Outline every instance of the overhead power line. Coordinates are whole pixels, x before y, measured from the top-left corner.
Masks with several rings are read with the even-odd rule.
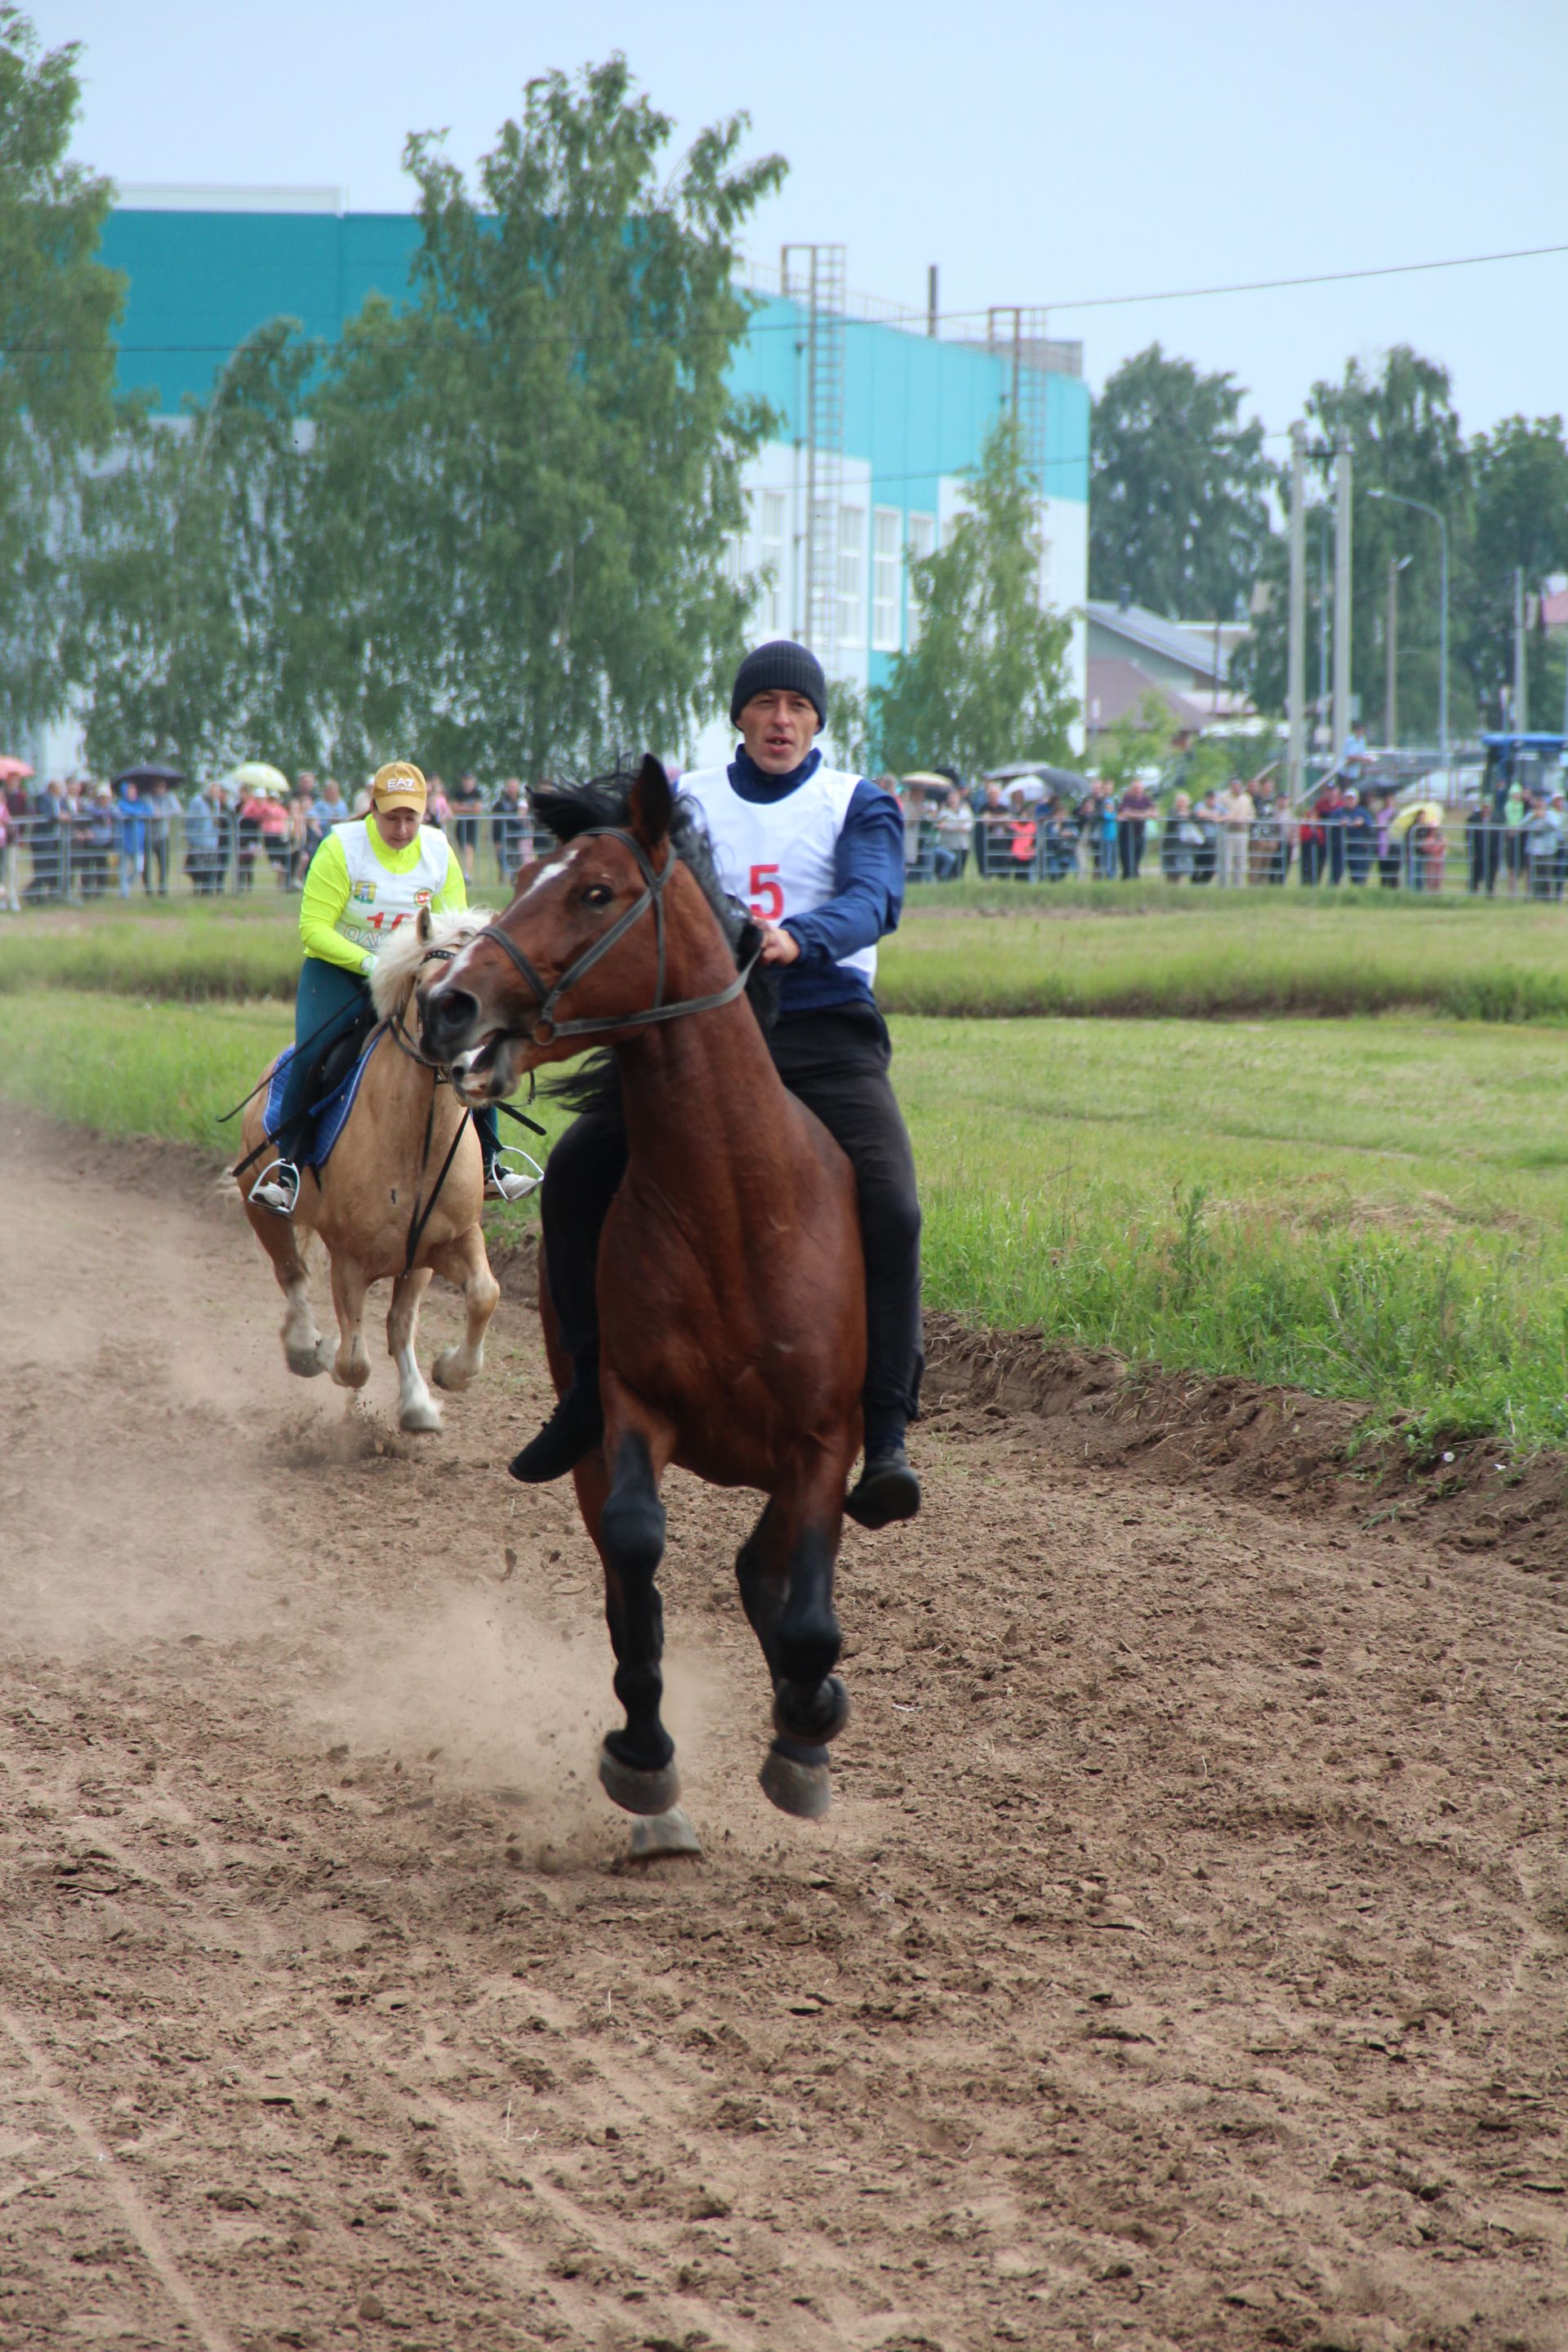
[[[1351,282],[1359,280],[1460,268],[1568,254],[1568,244],[1545,247],[1255,281],[1073,300],[1050,301],[1042,306],[1049,312],[1128,306],[1145,302],[1180,300]]]

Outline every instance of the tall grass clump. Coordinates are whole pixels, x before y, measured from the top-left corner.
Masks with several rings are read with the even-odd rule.
[[[1234,1375],[1368,1404],[1374,1422],[1408,1413],[1419,1431],[1501,1434],[1521,1446],[1568,1443],[1568,1330],[1558,1269],[1544,1266],[1541,1247],[1507,1239],[1427,1242],[1417,1235],[1321,1231],[1308,1236],[1266,1210],[1212,1206],[1198,1187],[1173,1196],[1160,1214],[1129,1222],[1121,1198],[1094,1184],[1052,1199],[1001,1196],[947,1181],[926,1196],[925,1258],[930,1304],[989,1328],[1037,1328],[1050,1339],[1111,1349],[1169,1370]]]
[[[10,996],[0,1022],[0,1093],[58,1118],[91,1127],[108,1135],[162,1137],[224,1151],[237,1145],[239,1121],[219,1125],[219,1116],[247,1093],[293,1032],[292,1015],[282,1007],[211,1003],[184,1011],[153,1002],[62,990]]]
[[[1157,916],[1143,922],[911,918],[881,953],[879,997],[889,1013],[989,1018],[1040,1016],[1205,1019],[1287,1015],[1339,1018],[1416,1009],[1460,1020],[1521,1023],[1568,1020],[1568,921],[1546,930],[1523,923],[1512,938],[1493,924],[1384,922],[1355,911],[1316,922],[1286,908],[1269,921],[1257,911],[1201,926],[1187,917]]]
[[[224,922],[191,917],[164,929],[121,920],[85,921],[76,929],[42,932],[17,926],[0,937],[0,995],[55,988],[177,1002],[292,1000],[298,985],[301,951],[297,929],[292,923]]]

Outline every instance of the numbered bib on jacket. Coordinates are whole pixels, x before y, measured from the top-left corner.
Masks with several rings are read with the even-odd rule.
[[[446,836],[434,827],[422,826],[416,839],[420,856],[405,874],[392,873],[380,862],[366,837],[368,819],[337,826],[336,836],[342,845],[349,875],[349,899],[334,926],[340,936],[374,955],[400,923],[414,919],[422,908],[430,906],[447,884],[451,853]]]
[[[780,800],[765,803],[748,802],[734,790],[725,767],[683,775],[679,791],[701,809],[724,889],[746,905],[756,921],[776,926],[789,917],[808,914],[837,895],[837,848],[851,800],[861,780],[854,774],[821,768]],[[858,971],[874,983],[878,950],[872,946],[839,959],[842,968]]]

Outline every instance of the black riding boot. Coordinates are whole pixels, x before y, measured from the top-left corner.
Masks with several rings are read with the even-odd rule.
[[[547,1484],[569,1473],[600,1444],[605,1427],[598,1382],[598,1353],[596,1346],[574,1360],[574,1384],[562,1395],[542,1428],[513,1459],[510,1465],[510,1475],[523,1484]]]
[[[901,1438],[885,1441],[868,1434],[862,1475],[847,1496],[844,1507],[847,1515],[867,1529],[876,1529],[913,1517],[921,1508],[921,1490]]]

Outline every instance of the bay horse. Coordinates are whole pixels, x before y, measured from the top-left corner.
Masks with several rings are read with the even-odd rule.
[[[639,771],[536,802],[561,845],[519,871],[513,902],[422,992],[423,1034],[467,1099],[500,1099],[531,1069],[578,1055],[587,1040],[608,1046],[625,1116],[629,1165],[603,1228],[597,1267],[604,1441],[574,1472],[581,1514],[604,1565],[605,1609],[625,1725],[605,1734],[597,1768],[606,1794],[630,1813],[679,1819],[686,1851],[697,1843],[680,1815],[673,1743],[661,1719],[662,1607],[656,1581],[667,1532],[660,1481],[672,1462],[717,1486],[760,1488],[768,1501],[735,1563],[741,1597],[773,1680],[774,1735],[760,1776],[766,1795],[785,1812],[814,1818],[831,1801],[828,1744],[847,1718],[833,1585],[847,1476],[860,1444],[865,1350],[864,1275],[856,1192],[848,1161],[826,1129],[782,1085],[743,985],[761,934],[721,893],[697,813],[674,803],[662,766],[650,756]],[[557,1391],[573,1377],[555,1327],[542,1251],[540,1307]]]
[[[379,1279],[393,1280],[386,1339],[399,1373],[399,1425],[407,1432],[434,1432],[441,1426],[441,1411],[420,1370],[416,1353],[419,1307],[434,1271],[461,1288],[468,1315],[464,1339],[436,1359],[431,1374],[439,1388],[465,1389],[483,1367],[484,1338],[500,1293],[489,1265],[480,1223],[483,1180],[480,1148],[462,1105],[407,1021],[424,971],[450,958],[482,929],[489,916],[468,912],[433,917],[423,908],[416,922],[401,925],[378,957],[370,989],[381,1028],[345,1126],[322,1172],[302,1168],[296,1210],[287,1218],[241,1195],[250,1224],[269,1258],[287,1303],[280,1336],[289,1370],[306,1379],[329,1370],[336,1383],[357,1391],[371,1374],[363,1328],[367,1291]],[[331,1294],[340,1331],[336,1348],[318,1331],[310,1293],[308,1257],[312,1236],[319,1234],[329,1252]],[[243,1143],[254,1160],[264,1149],[266,1082],[246,1108]]]

